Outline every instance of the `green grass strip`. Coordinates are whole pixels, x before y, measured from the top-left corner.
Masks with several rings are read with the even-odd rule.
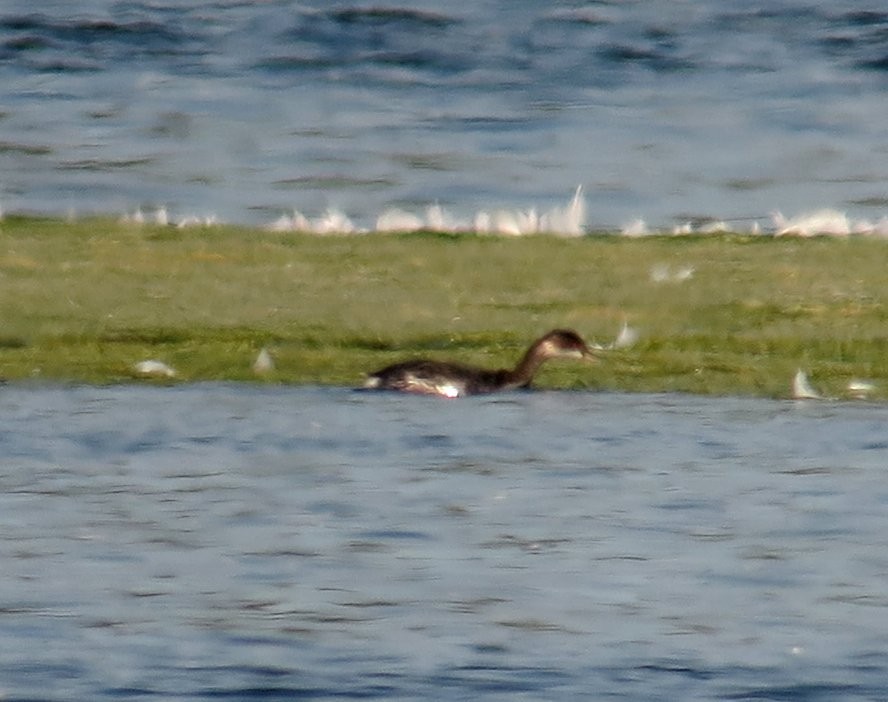
[[[730,235],[629,238],[599,235],[573,239],[534,236],[514,239],[427,233],[324,237],[224,226],[179,229],[95,219],[73,222],[9,216],[0,223],[0,378],[104,383],[131,381],[134,362],[155,358],[176,368],[180,380],[256,380],[250,365],[261,347],[269,347],[277,365],[267,382],[357,385],[366,371],[409,356],[424,355],[492,366],[511,365],[533,338],[554,327],[573,327],[591,341],[610,342],[625,320],[641,334],[636,344],[594,364],[552,362],[539,375],[539,387],[787,397],[792,375],[801,366],[824,395],[843,396],[852,378],[875,382],[874,399],[884,399],[888,391],[886,241],[866,237],[801,239]]]

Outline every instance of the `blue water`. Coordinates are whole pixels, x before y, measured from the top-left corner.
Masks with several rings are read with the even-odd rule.
[[[888,698],[888,483],[885,479],[888,409],[882,405],[649,395],[537,392],[452,401],[330,389],[197,384],[172,387],[65,387],[8,385],[0,388],[0,692],[2,700],[203,700],[382,699],[867,700]]]
[[[618,227],[639,217],[659,228],[714,217],[739,228],[768,220],[775,209],[789,216],[830,206],[859,219],[877,220],[888,215],[888,13],[882,0],[768,0],[737,3],[715,0],[441,2],[414,0],[395,2],[252,0],[4,0],[0,9],[0,206],[5,211],[118,214],[166,207],[172,219],[215,217],[226,221],[265,224],[296,208],[312,218],[335,206],[365,228],[390,206],[417,212],[436,202],[458,219],[492,208],[550,208],[567,202],[577,185],[585,186],[589,228]]]

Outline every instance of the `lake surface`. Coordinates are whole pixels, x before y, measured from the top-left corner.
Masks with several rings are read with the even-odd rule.
[[[0,386],[0,695],[3,700],[266,700],[370,698],[387,699],[863,700],[888,698],[888,436],[888,406],[869,404],[572,392],[517,393],[454,401],[337,389],[215,384],[95,387]]]
[[[657,228],[708,218],[724,219],[737,229],[769,224],[774,209],[791,216],[829,206],[870,222],[888,216],[888,11],[883,0],[599,0],[595,2],[518,0],[499,2],[407,0],[374,4],[357,0],[45,0],[4,0],[0,9],[0,206],[7,212],[123,214],[164,208],[172,222],[194,217],[264,225],[295,209],[312,219],[335,207],[365,229],[391,206],[421,215],[436,202],[460,222],[496,208],[547,210],[567,204],[577,184],[585,186],[589,227],[618,228],[640,217]]]

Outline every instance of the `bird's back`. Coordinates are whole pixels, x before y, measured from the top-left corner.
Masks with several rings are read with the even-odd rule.
[[[391,365],[369,375],[365,384],[365,388],[384,389],[421,394],[440,395],[451,397],[490,392],[501,388],[504,371],[490,371],[454,363],[429,360],[412,360]]]

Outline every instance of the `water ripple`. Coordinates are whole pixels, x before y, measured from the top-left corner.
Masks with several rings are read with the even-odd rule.
[[[849,699],[885,697],[888,639],[877,613],[883,611],[887,490],[880,441],[888,410],[878,405],[838,404],[807,406],[763,400],[538,392],[458,404],[329,389],[206,384],[160,387],[63,388],[9,384],[2,388],[0,448],[0,557],[5,565],[0,591],[0,690],[7,699],[279,699],[331,697],[481,699],[622,697],[626,699]]]

